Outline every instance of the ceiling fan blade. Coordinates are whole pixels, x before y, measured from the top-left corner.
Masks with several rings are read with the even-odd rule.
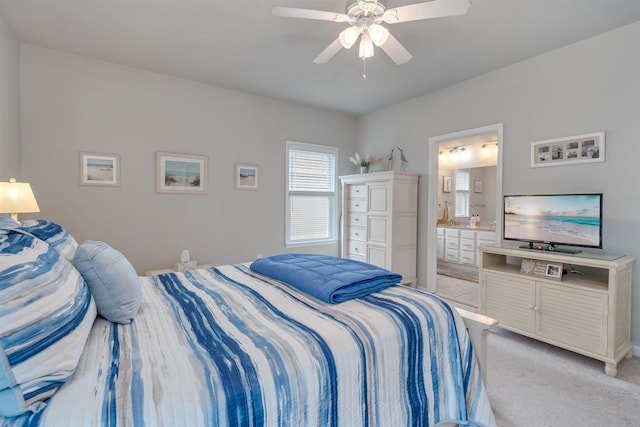
[[[403,6],[385,11],[384,16],[384,21],[390,24],[404,22],[426,19],[443,17],[466,14],[470,6],[470,0],[433,0],[430,1]]]
[[[311,19],[341,22],[346,22],[348,18],[346,14],[333,12],[287,7],[276,6],[271,9],[271,13],[275,16],[296,18]]]
[[[387,41],[380,47],[398,66],[405,63],[412,59],[412,55],[403,47],[393,35],[389,34]]]
[[[325,63],[331,59],[332,57],[336,55],[338,51],[342,48],[339,38],[335,40],[316,57],[313,62],[318,64]]]

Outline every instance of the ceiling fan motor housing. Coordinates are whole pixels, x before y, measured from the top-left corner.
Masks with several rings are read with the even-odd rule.
[[[350,19],[357,21],[358,18],[362,16],[382,16],[386,9],[386,0],[348,0],[346,7],[346,12]]]

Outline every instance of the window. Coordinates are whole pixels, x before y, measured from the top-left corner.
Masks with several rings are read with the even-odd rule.
[[[286,146],[286,164],[287,168],[286,185],[286,242],[287,246],[293,245],[335,241],[337,234],[337,215],[336,164],[338,149],[334,147],[299,143],[287,141]]]
[[[469,203],[470,181],[470,174],[469,170],[460,169],[455,171],[455,217],[465,217],[469,216]]]

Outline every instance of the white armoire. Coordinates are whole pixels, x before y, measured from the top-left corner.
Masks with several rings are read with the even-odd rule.
[[[395,171],[387,171],[364,174],[341,176],[342,192],[341,253],[342,257],[366,262],[403,275],[402,284],[415,284],[417,280],[417,232],[418,174]]]

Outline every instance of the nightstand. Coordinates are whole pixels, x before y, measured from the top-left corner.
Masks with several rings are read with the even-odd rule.
[[[169,268],[165,269],[160,269],[147,271],[143,274],[146,276],[153,276],[157,275],[170,273],[179,271],[176,269],[178,268]],[[212,264],[199,264],[189,271],[200,269],[209,268],[215,266]]]

